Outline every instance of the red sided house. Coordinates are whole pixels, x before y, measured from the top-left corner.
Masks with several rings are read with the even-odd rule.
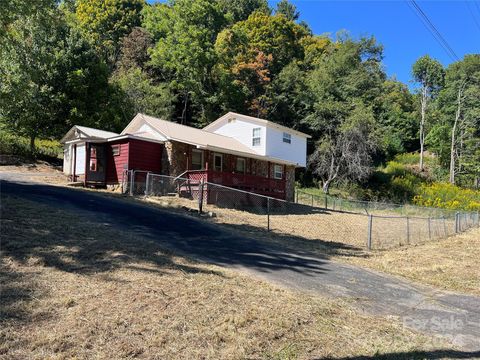
[[[120,134],[74,125],[61,140],[64,145],[64,173],[75,181],[83,181],[85,186],[111,186],[120,184],[126,170],[141,170],[163,175],[178,176],[195,181],[202,180],[255,193],[292,201],[294,194],[295,168],[306,166],[306,140],[311,136],[266,120],[229,112],[203,129],[199,129],[163,120],[138,113]]]

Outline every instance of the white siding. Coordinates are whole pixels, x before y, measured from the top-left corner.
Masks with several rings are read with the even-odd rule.
[[[76,175],[81,175],[85,174],[85,165],[86,157],[85,148],[85,144],[79,144],[77,145],[76,156],[76,172],[75,170]],[[72,153],[73,151],[73,146],[72,148]]]
[[[265,126],[254,124],[237,118],[231,121],[227,121],[223,122],[218,128],[212,129],[214,133],[220,134],[234,138],[241,143],[246,146],[252,149],[261,155],[266,155],[266,143],[267,145],[266,134],[267,130]],[[252,146],[253,130],[255,128],[260,128],[261,137],[260,146]]]
[[[306,166],[306,138],[297,135],[284,130],[267,127],[266,148],[266,155],[295,163],[302,167]],[[291,135],[291,144],[283,142],[283,134],[285,131]]]
[[[71,150],[71,146],[69,145],[65,145],[64,147],[63,166],[63,170],[64,174],[69,175],[71,174],[70,169],[71,171],[71,161],[70,163],[71,156],[70,154]]]

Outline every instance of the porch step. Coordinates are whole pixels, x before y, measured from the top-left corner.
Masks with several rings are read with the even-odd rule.
[[[66,184],[67,186],[76,187],[81,187],[85,184],[81,181],[78,181],[74,182],[70,182]]]

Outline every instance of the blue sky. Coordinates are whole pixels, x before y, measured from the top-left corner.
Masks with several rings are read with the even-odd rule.
[[[315,34],[329,33],[334,34],[341,29],[348,30],[352,36],[357,37],[364,35],[374,35],[378,41],[384,45],[384,59],[385,69],[388,75],[394,75],[400,80],[412,86],[410,72],[413,62],[422,55],[427,54],[437,59],[446,66],[453,61],[438,43],[409,6],[406,0],[390,1],[335,1],[313,0],[291,0],[297,7],[301,15],[300,20],[306,21],[310,26]],[[449,44],[460,58],[467,54],[480,52],[480,3],[476,4],[472,1],[418,1],[417,2]],[[274,8],[277,1],[269,1]],[[478,27],[473,18],[472,13],[476,16]]]

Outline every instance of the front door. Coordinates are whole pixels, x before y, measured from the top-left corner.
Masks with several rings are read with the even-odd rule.
[[[101,183],[105,183],[106,175],[106,151],[105,144],[88,143],[88,153],[89,157],[87,173],[86,180],[88,182]]]

